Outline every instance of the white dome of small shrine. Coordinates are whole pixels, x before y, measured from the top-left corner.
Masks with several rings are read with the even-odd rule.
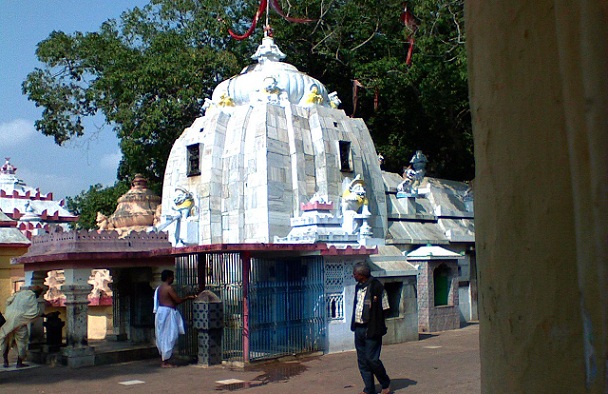
[[[336,94],[328,94],[326,87],[318,80],[298,70],[295,66],[281,61],[285,56],[274,42],[273,37],[265,36],[257,50],[251,57],[259,62],[244,68],[241,73],[219,84],[213,92],[211,102],[207,105],[232,106],[246,105],[255,102],[277,102],[286,101],[290,103],[303,105],[314,104],[325,106],[332,106],[332,98]]]

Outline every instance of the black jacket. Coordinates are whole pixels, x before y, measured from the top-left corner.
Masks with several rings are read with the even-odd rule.
[[[387,332],[385,321],[385,314],[382,305],[382,299],[384,291],[384,287],[380,281],[374,277],[370,277],[367,283],[363,284],[357,284],[355,291],[355,295],[353,305],[353,311],[351,323],[351,330],[355,331],[355,313],[357,298],[357,291],[363,287],[369,286],[365,298],[365,303],[363,308],[362,317],[363,322],[367,324],[367,338],[378,338],[384,336]]]

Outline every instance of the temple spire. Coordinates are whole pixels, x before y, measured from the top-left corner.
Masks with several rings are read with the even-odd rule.
[[[6,160],[4,165],[1,167],[0,168],[0,174],[14,175],[17,169],[17,168],[10,164],[10,157],[6,157],[5,160]]]

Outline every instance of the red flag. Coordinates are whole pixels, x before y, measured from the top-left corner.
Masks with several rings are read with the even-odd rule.
[[[230,36],[237,40],[243,40],[249,37],[253,32],[261,15],[265,12],[268,5],[268,0],[261,0],[257,11],[254,17],[251,25],[247,31],[242,35],[237,34],[230,29],[228,29]],[[306,23],[313,22],[313,19],[297,18],[289,17],[284,13],[277,0],[270,0],[270,5],[280,16],[288,21],[298,23]]]
[[[283,11],[280,5],[277,0],[270,0],[270,4],[273,9],[282,17],[286,20],[290,22],[299,23],[307,23],[315,21],[313,19],[288,17]]]
[[[243,35],[239,35],[235,33],[230,29],[228,31],[231,36],[237,40],[243,40],[249,37],[253,32],[256,26],[260,16],[263,14],[266,9],[267,5],[267,0],[261,0],[259,7],[253,19],[252,24],[248,30]]]
[[[374,111],[376,111],[378,110],[379,102],[379,90],[376,86],[374,93]]]
[[[412,56],[414,45],[415,40],[413,36],[414,35],[410,35],[407,40],[409,46],[406,58],[406,63],[407,65],[411,65],[412,60]]]
[[[418,26],[414,16],[410,10],[409,11],[408,4],[406,3],[402,3],[404,8],[401,14],[400,19],[403,24],[411,30],[414,31],[416,30]]]
[[[360,88],[364,88],[364,86],[357,80],[353,80],[353,111],[351,115],[350,116],[351,118],[354,117],[357,108],[358,100],[358,89]]]
[[[408,48],[406,59],[406,64],[411,65],[412,60],[412,56],[414,45],[415,40],[414,35],[418,28],[418,24],[413,14],[408,7],[408,3],[403,3],[403,10],[400,17],[401,22],[406,26],[410,32],[407,38]]]

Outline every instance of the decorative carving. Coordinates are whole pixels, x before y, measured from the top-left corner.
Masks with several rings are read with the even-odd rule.
[[[179,213],[182,218],[190,217],[193,213],[195,208],[193,194],[186,189],[182,187],[175,187],[175,196],[173,200],[175,206],[175,210]]]
[[[113,294],[112,290],[109,288],[109,284],[114,282],[108,269],[93,269],[90,277],[87,283],[91,284],[93,288],[88,298],[99,298],[103,296],[111,297]]]
[[[378,157],[377,158],[379,166],[382,168],[383,164],[384,164],[385,160],[384,156],[380,153],[378,153]]]
[[[342,213],[349,211],[353,211],[360,214],[364,206],[367,207],[368,201],[366,197],[366,192],[364,188],[364,182],[361,178],[360,174],[358,174],[353,180],[349,182],[342,195]]]
[[[418,188],[424,178],[426,171],[426,165],[428,161],[426,157],[421,150],[417,150],[410,161],[410,165],[404,169],[403,178],[405,179],[397,186],[397,190],[399,193],[412,194],[416,195],[418,192]]]
[[[218,106],[221,107],[234,107],[235,105],[234,100],[225,92],[220,95],[220,99],[218,103]]]
[[[160,232],[173,223],[176,222],[175,235],[175,245],[184,245],[185,243],[181,236],[181,225],[182,221],[196,214],[196,208],[194,198],[191,192],[184,188],[179,186],[175,188],[175,196],[173,200],[174,206],[171,208],[177,213],[174,215],[167,215],[165,222],[159,225],[155,225],[153,229]]]
[[[58,304],[65,300],[65,296],[61,290],[61,287],[65,282],[64,270],[52,270],[47,273],[47,277],[45,278],[44,285],[48,287],[48,290],[45,294],[43,298],[53,304]]]
[[[307,94],[305,94],[302,100],[302,105],[306,106],[317,105],[322,104],[324,100],[322,95],[320,94],[319,93],[319,87],[315,84],[314,84],[310,86],[309,91]]]
[[[262,83],[262,87],[256,91],[257,101],[265,102],[276,104],[285,99],[284,90],[278,87],[278,83],[275,77],[268,76],[263,79]]]
[[[227,111],[234,107],[235,107],[235,102],[233,98],[224,90],[220,95],[213,100],[206,97],[202,106],[202,110],[205,111],[216,109],[223,111]]]
[[[52,270],[47,273],[47,277],[45,278],[44,285],[48,287],[48,290],[44,296],[44,299],[55,306],[61,306],[65,305],[66,297],[61,287],[65,284],[65,279],[64,270]],[[100,305],[99,299],[103,297],[112,298],[113,293],[109,286],[113,281],[108,269],[93,269],[87,283],[91,284],[93,287],[87,298],[90,299],[97,299],[96,305]]]
[[[335,109],[339,108],[340,104],[341,104],[341,100],[340,100],[336,91],[329,93],[328,97],[330,106]]]
[[[10,157],[6,157],[5,160],[5,164],[1,167],[0,168],[0,174],[5,174],[14,175],[16,172],[17,168],[13,166],[10,162]]]
[[[367,219],[371,214],[368,208],[368,201],[364,187],[364,182],[361,178],[360,174],[356,174],[358,175],[351,181],[347,183],[342,195],[341,207],[343,220],[342,225],[343,230],[349,234],[353,234],[357,233],[361,225],[356,219],[365,219],[365,229],[369,231],[369,226],[366,222]]]
[[[113,223],[111,222],[109,217],[100,212],[97,212],[96,223],[98,227],[99,230],[102,231],[112,230],[115,228]]]
[[[141,174],[136,174],[131,184],[131,189],[118,199],[118,205],[113,215],[107,216],[102,213],[98,212],[96,220],[99,231],[110,230],[116,230],[121,236],[125,236],[132,231],[139,231],[144,230],[153,225],[156,209],[160,202],[160,198],[147,189],[147,181]]]

